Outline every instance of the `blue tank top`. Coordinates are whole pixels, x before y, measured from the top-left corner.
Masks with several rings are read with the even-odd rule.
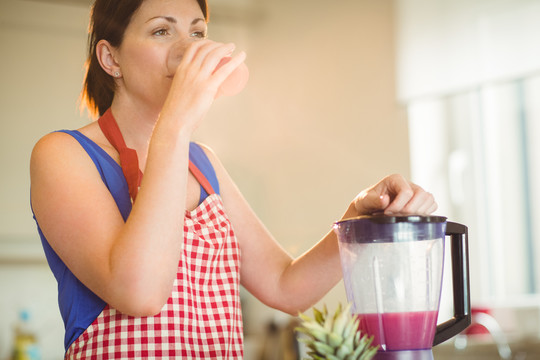
[[[60,311],[65,325],[65,334],[64,345],[66,350],[91,324],[102,311],[107,304],[79,281],[63,262],[51,247],[42,232],[34,216],[42,243],[47,261],[58,283],[58,298]],[[87,137],[78,131],[61,130],[75,138],[89,155],[100,174],[102,180],[109,190],[114,199],[125,222],[130,214],[132,205],[127,184],[120,165],[113,159],[100,147]],[[189,154],[189,159],[195,164],[210,183],[216,193],[219,194],[219,184],[212,165],[201,147],[195,143],[190,143]],[[201,185],[201,193],[199,204],[209,195]]]

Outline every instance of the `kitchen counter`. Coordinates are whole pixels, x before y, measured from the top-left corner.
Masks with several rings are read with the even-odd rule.
[[[524,360],[533,360],[540,359],[540,339],[527,339],[511,341],[508,344],[511,351],[511,356],[501,357],[497,345],[490,337],[486,338],[468,338],[466,346],[462,349],[457,349],[455,345],[455,340],[448,341],[433,348],[434,358],[437,360],[487,360],[501,359]],[[503,350],[503,356],[505,355]]]

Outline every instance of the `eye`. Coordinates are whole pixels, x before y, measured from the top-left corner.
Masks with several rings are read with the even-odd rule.
[[[161,28],[153,32],[153,35],[158,36],[165,36],[169,34],[168,30],[164,28]]]
[[[205,39],[207,37],[207,33],[204,31],[197,31],[190,34],[190,37],[201,39]]]

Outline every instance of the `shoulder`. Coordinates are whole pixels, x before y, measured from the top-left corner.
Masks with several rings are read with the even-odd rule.
[[[47,159],[53,160],[60,158],[56,155],[62,155],[61,158],[68,156],[79,146],[77,140],[72,136],[63,132],[53,132],[42,137],[35,145],[32,151],[31,158],[31,164],[36,166],[36,162],[38,163]]]
[[[47,178],[51,180],[64,174],[68,171],[73,172],[87,171],[91,169],[88,165],[92,164],[92,161],[83,148],[75,138],[68,133],[60,132],[54,132],[46,135],[37,141],[32,151],[30,161],[30,173],[32,182]]]
[[[220,194],[223,198],[224,193],[227,193],[230,186],[235,187],[231,178],[228,172],[219,157],[213,149],[207,145],[199,142],[195,142],[203,151],[207,157],[214,171],[218,181],[220,190]]]
[[[216,168],[216,166],[221,166],[221,164],[218,157],[211,147],[210,149],[208,145],[198,142],[191,142],[196,145],[202,150],[209,160],[214,168]]]
[[[196,145],[202,149],[206,154],[208,156],[215,156],[215,154],[213,150],[206,144],[196,141],[191,142]]]
[[[243,197],[240,192],[234,181],[221,161],[219,157],[214,150],[207,145],[197,142],[196,144],[204,151],[212,165],[219,183],[220,195],[226,207],[230,210],[237,207],[239,200],[242,204],[244,202]]]
[[[57,131],[47,134],[38,140],[33,149],[31,156],[31,166],[45,163],[60,162],[66,164],[73,160],[79,161],[83,158],[83,164],[89,158],[80,141],[82,139],[65,131]],[[96,145],[100,147],[114,158],[106,140],[100,130],[96,120],[77,130],[83,139],[88,139]]]

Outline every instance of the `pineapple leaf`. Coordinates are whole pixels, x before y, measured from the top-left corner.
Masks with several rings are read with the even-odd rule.
[[[352,317],[354,318],[350,318],[345,326],[344,331],[343,330],[344,337],[348,338],[348,336],[357,332],[360,324],[360,319],[357,317]]]
[[[332,331],[334,319],[333,316],[329,316],[327,315],[325,319],[324,325],[323,325],[325,330],[329,332],[331,332]]]
[[[329,335],[328,333],[328,342],[331,347],[336,348],[341,345],[343,341],[343,337],[337,333],[333,332],[332,331]]]
[[[328,355],[326,359],[329,360],[343,360],[339,357],[334,355]]]
[[[343,333],[346,325],[350,317],[350,305],[346,306],[346,307],[342,312],[341,308],[341,304],[339,304],[338,309],[335,314],[334,317],[334,322],[332,331],[336,333],[341,334]]]
[[[357,342],[355,350],[353,353],[353,359],[357,359],[361,356],[363,357],[365,353],[370,351],[370,346],[373,340],[373,337],[369,337],[365,335]],[[379,346],[371,348],[372,349],[374,349],[373,354],[375,354],[378,349],[378,347]],[[370,357],[366,357],[365,359],[370,359]]]
[[[359,331],[357,331],[354,335],[354,344],[357,345],[359,344],[362,337],[362,333]]]
[[[307,355],[311,356],[312,359],[317,360],[325,360],[325,357],[321,357],[323,356],[317,354],[315,351],[311,351],[310,353],[309,351]],[[306,359],[304,360],[308,360],[310,359]]]
[[[316,340],[322,341],[326,341],[326,332],[323,330],[316,329],[308,327],[308,324],[304,324],[307,326],[305,327],[297,327],[295,330],[304,334]],[[299,339],[302,340],[304,339]]]
[[[370,348],[359,357],[358,360],[368,360],[372,359],[375,355],[378,349],[378,346]]]
[[[355,345],[354,340],[354,334],[350,334],[347,338],[345,338],[342,344],[343,345],[351,349],[351,353],[353,348],[354,350]]]
[[[315,321],[322,326],[324,324],[324,320],[325,316],[322,312],[315,308],[313,308],[314,318],[315,316]]]
[[[313,343],[314,349],[320,354],[326,356],[333,355],[334,351],[334,348],[333,348],[327,344],[322,342],[317,342],[317,341]]]
[[[299,315],[298,315],[301,319],[302,320],[305,322],[313,322],[313,319],[312,318],[308,316],[303,313],[299,313]]]
[[[351,355],[353,348],[348,345],[344,343],[337,349],[336,354],[340,359],[345,359],[350,353]]]
[[[347,304],[344,308],[340,303],[337,309],[333,314],[329,314],[325,304],[321,310],[313,308],[314,319],[300,312],[299,316],[303,321],[300,326],[295,329],[301,335],[298,340],[306,345],[310,350],[307,355],[313,360],[371,360],[377,351],[378,347],[370,347],[373,338],[363,334],[359,331],[360,319],[355,315],[350,315],[351,304]]]
[[[315,322],[312,322],[308,323],[304,323],[303,325],[306,329],[311,330],[315,332],[320,332],[325,334],[327,333],[326,329],[317,323]]]

